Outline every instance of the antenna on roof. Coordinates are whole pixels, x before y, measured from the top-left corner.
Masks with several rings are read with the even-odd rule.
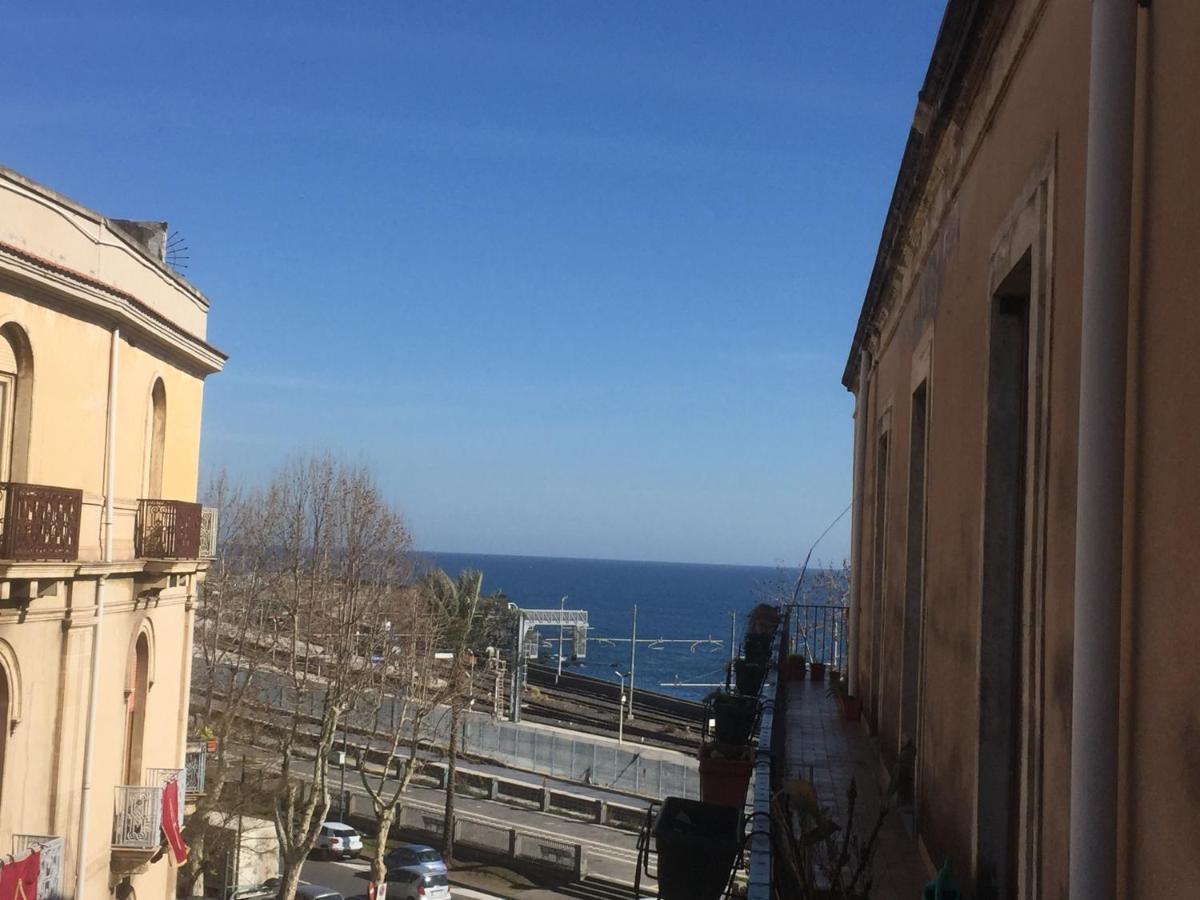
[[[190,259],[189,248],[184,237],[177,230],[170,233],[165,250],[165,260],[167,264],[177,271],[188,269],[187,261]]]

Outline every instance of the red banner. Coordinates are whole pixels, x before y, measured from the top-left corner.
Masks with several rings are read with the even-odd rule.
[[[175,865],[180,865],[187,859],[188,847],[182,836],[180,825],[181,821],[179,787],[177,780],[173,778],[166,783],[163,790],[162,811],[162,830],[169,847],[171,857]],[[7,900],[1,895],[0,900]]]
[[[0,900],[37,900],[37,888],[40,866],[40,851],[35,850],[28,852],[24,857],[0,864]]]

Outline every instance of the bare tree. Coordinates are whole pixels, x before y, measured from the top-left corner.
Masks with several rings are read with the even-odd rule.
[[[206,787],[184,827],[184,836],[191,849],[177,881],[179,896],[197,895],[196,883],[205,870],[210,814],[237,812],[243,799],[227,785],[239,758],[239,746],[246,744],[251,730],[247,718],[258,705],[259,673],[269,670],[271,643],[267,613],[273,590],[270,567],[262,564],[269,550],[265,510],[258,497],[233,483],[224,472],[213,476],[204,492],[207,502],[218,510],[220,556],[213,562],[200,592],[194,635],[193,687],[189,714],[193,733],[216,741],[216,752],[207,759]]]
[[[286,629],[281,677],[288,711],[279,738],[281,789],[275,800],[274,816],[282,866],[278,900],[293,900],[302,866],[313,846],[329,806],[328,759],[343,717],[372,681],[374,660],[387,652],[387,623],[394,618],[398,589],[409,577],[409,536],[399,515],[389,507],[369,472],[324,457],[297,461],[285,467],[271,484],[266,501],[271,512],[279,578],[277,597]]]
[[[371,752],[358,754],[358,772],[371,801],[376,822],[375,851],[371,861],[371,881],[384,881],[386,873],[385,859],[387,838],[401,808],[402,799],[419,764],[419,755],[426,720],[448,699],[450,684],[434,674],[434,655],[441,639],[440,623],[424,591],[408,590],[404,592],[398,619],[391,630],[391,643],[383,664],[378,667],[376,679],[360,706],[370,720],[364,727]]]

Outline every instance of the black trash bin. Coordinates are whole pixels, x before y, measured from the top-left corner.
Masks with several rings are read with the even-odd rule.
[[[658,855],[658,896],[664,900],[717,900],[723,895],[738,852],[742,829],[742,812],[739,808],[669,796],[664,802],[653,827]]]

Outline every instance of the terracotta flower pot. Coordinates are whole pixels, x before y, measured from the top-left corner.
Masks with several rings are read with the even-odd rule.
[[[825,677],[825,671],[826,667],[824,663],[818,662],[811,662],[809,668],[812,682],[823,682]]]
[[[844,718],[849,721],[857,721],[861,718],[862,703],[861,699],[847,695],[840,695],[839,698]]]
[[[213,738],[207,740],[207,751],[210,753],[215,753],[218,748],[218,743],[217,739]]]
[[[701,747],[699,757],[700,795],[703,802],[742,808],[745,804],[753,764],[750,748],[746,746],[725,745],[709,742]]]

